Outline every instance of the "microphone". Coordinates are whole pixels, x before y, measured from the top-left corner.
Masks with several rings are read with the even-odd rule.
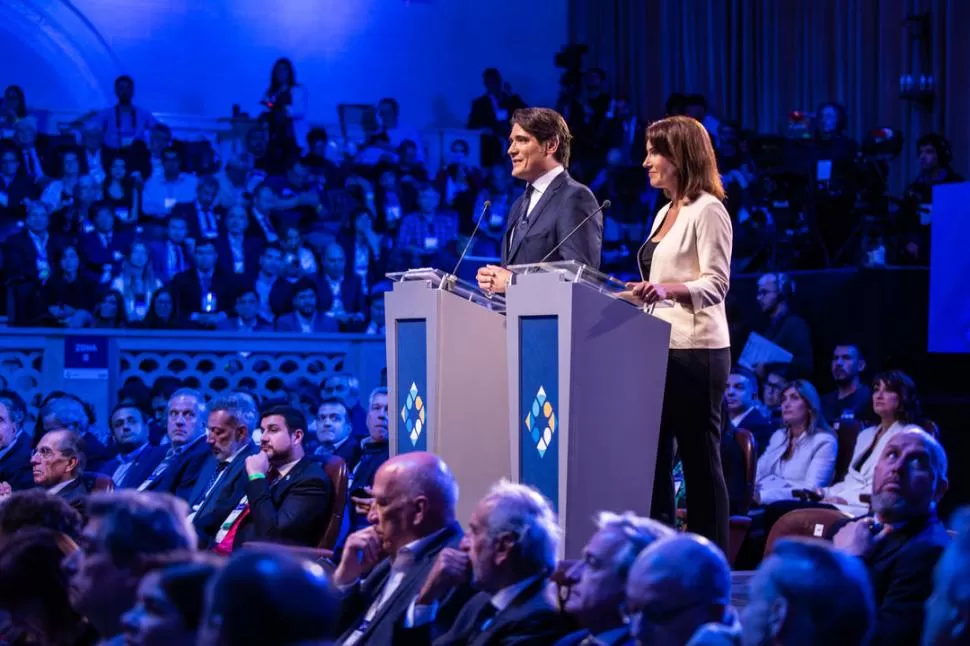
[[[565,242],[591,219],[596,215],[607,209],[611,206],[611,201],[607,199],[595,210],[586,217],[563,238],[553,249],[540,260],[540,264],[546,262]]]
[[[471,246],[475,236],[477,233],[485,215],[491,206],[491,202],[487,200],[483,203],[483,208],[477,221],[472,233],[467,242],[451,275],[457,279],[457,272]]]

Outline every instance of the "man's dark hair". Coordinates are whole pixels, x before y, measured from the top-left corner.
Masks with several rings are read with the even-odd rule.
[[[195,250],[197,251],[203,247],[211,247],[216,250],[216,243],[214,239],[206,238],[202,237],[196,243]]]
[[[320,408],[325,405],[341,406],[344,410],[347,417],[349,423],[349,409],[345,401],[339,398],[333,397],[329,397],[321,400],[315,410],[319,411],[319,407]]]
[[[399,116],[399,104],[397,100],[391,97],[387,97],[380,99],[379,104],[385,104],[390,105],[395,116]]]
[[[41,489],[30,489],[12,493],[0,506],[0,536],[7,538],[24,528],[33,527],[46,528],[66,535],[76,539],[80,533],[82,522],[82,516],[62,498],[51,495]]]
[[[293,290],[294,297],[299,294],[305,291],[313,291],[316,295],[317,287],[313,279],[307,276],[304,276],[295,283]]]
[[[540,144],[548,144],[555,140],[559,142],[554,158],[566,167],[569,165],[572,136],[565,120],[558,112],[547,108],[523,108],[515,111],[511,119],[511,125],[518,125],[528,133],[536,138]]]
[[[325,128],[321,127],[316,127],[311,129],[307,135],[307,141],[308,145],[311,149],[316,143],[321,141],[326,143],[329,142],[329,135]]]
[[[240,288],[236,293],[236,299],[237,301],[247,295],[252,294],[256,295],[258,300],[259,295],[254,285],[248,285]]]
[[[135,84],[132,77],[128,75],[121,75],[116,78],[114,82],[114,86],[117,87],[120,83],[124,82],[128,82],[131,86],[133,92],[134,90]]]
[[[0,390],[0,403],[6,407],[11,421],[18,429],[22,427],[27,415],[27,407],[25,402],[19,394],[11,390]]]
[[[260,425],[262,425],[263,420],[271,416],[279,416],[283,418],[286,424],[288,432],[291,436],[298,429],[303,430],[306,434],[308,425],[304,413],[294,407],[287,405],[278,405],[261,412],[260,417]]]
[[[181,380],[173,376],[161,376],[154,381],[151,388],[151,392],[152,398],[159,397],[164,397],[167,401],[174,392],[181,387]]]
[[[267,242],[262,251],[261,255],[266,253],[266,251],[270,250],[274,250],[278,251],[282,255],[284,252],[281,243],[278,241],[273,241],[271,242]]]
[[[143,424],[147,421],[147,417],[144,411],[135,403],[123,403],[118,404],[113,407],[108,418],[110,424],[110,421],[119,410],[126,409],[131,409],[137,411]]]

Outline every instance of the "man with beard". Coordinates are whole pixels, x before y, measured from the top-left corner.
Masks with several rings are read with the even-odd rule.
[[[840,419],[857,420],[865,427],[875,417],[872,410],[872,397],[870,389],[860,381],[860,373],[865,370],[866,363],[858,347],[853,344],[838,344],[833,351],[831,365],[831,373],[837,389],[822,396],[822,410],[827,421],[834,426]]]
[[[937,504],[947,490],[947,456],[939,442],[923,430],[910,429],[894,436],[886,445],[875,468],[872,493],[871,514],[845,523],[834,535],[834,547],[859,558],[868,567],[876,598],[877,613],[872,643],[882,646],[918,644],[924,616],[924,602],[933,592],[933,569],[950,539],[936,512]]]

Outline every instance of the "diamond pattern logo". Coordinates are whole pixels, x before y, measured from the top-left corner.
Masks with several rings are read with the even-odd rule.
[[[408,394],[405,404],[401,410],[401,417],[408,433],[412,446],[416,446],[419,439],[426,425],[426,418],[425,405],[419,393],[416,383],[412,382]]]
[[[547,398],[544,388],[540,386],[534,399],[530,410],[525,419],[525,426],[533,441],[540,456],[543,457],[550,445],[556,430],[556,419],[554,409],[551,402]]]

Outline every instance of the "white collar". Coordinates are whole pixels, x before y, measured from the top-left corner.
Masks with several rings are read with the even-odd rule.
[[[76,477],[65,482],[59,483],[46,490],[49,495],[56,495],[70,484],[74,482],[77,478]]]
[[[500,612],[507,608],[516,598],[522,592],[536,581],[539,577],[536,575],[522,580],[514,584],[500,590],[491,597],[491,604]]]
[[[251,445],[251,441],[247,441],[228,458],[224,461],[227,463],[232,463],[237,456],[238,456]]]
[[[750,406],[740,414],[732,417],[731,421],[736,427],[754,408],[754,406]]]
[[[301,458],[285,464],[278,469],[280,479],[284,478],[300,460],[304,459]]]
[[[561,174],[565,172],[565,168],[561,164],[557,164],[557,166],[548,171],[536,180],[531,183],[533,190],[541,196],[548,188],[555,179]]]

